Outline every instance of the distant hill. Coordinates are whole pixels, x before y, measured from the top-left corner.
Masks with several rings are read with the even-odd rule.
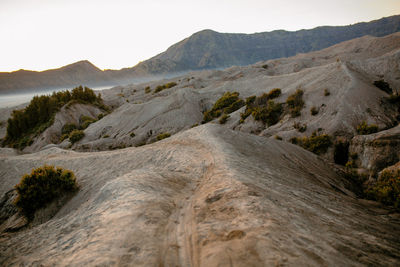
[[[88,61],[81,61],[56,69],[47,70],[42,72],[23,70],[7,73],[0,73],[0,92],[6,92],[21,91],[33,89],[41,89],[65,87],[70,87],[82,84],[94,86],[109,83],[111,79],[101,70]]]
[[[293,32],[281,30],[276,30],[278,31],[249,34],[219,33],[211,30],[206,30],[198,32],[169,48],[164,52],[140,64],[136,67],[147,66],[156,61],[170,61],[174,62],[170,71],[178,71],[188,69],[204,69],[228,67],[234,65],[248,65],[260,61],[277,58],[293,56],[299,53],[304,53],[319,50],[341,42],[367,35],[381,37],[396,32],[400,31],[400,16],[398,15],[364,23],[359,23],[347,26],[338,26],[334,27],[330,26],[319,27],[309,30],[301,30]]]
[[[21,70],[9,73],[0,73],[0,92],[13,92],[25,90],[65,87],[70,87],[82,84],[89,86],[112,85],[146,81],[152,79],[168,76],[192,70],[211,69],[229,67],[235,65],[248,65],[260,61],[277,58],[293,56],[299,53],[304,53],[319,50],[341,42],[367,35],[379,37],[400,31],[400,15],[399,15],[368,22],[345,26],[326,26],[292,32],[281,30],[276,31],[250,34],[220,33],[210,30],[203,30],[173,45],[164,52],[133,67],[119,70],[108,70],[102,71],[88,61],[81,61],[61,68],[41,72]]]

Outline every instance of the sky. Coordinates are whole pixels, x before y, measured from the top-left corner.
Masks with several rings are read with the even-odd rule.
[[[125,67],[131,67],[166,50],[170,46],[203,29],[210,29],[220,32],[249,33],[270,31],[280,29],[292,31],[326,25],[346,25],[400,14],[400,0],[301,0],[169,0],[0,0],[0,72],[24,69],[41,71],[47,69],[56,68],[82,60],[88,60],[101,69],[119,69]]]

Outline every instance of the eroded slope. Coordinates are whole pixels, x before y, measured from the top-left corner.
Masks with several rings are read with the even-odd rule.
[[[77,153],[53,148],[29,155],[15,156],[3,154],[0,159],[0,191],[1,195],[18,182],[22,174],[44,163],[62,166],[74,171],[81,186],[80,192],[65,205],[53,219],[39,226],[13,234],[2,234],[0,244],[0,265],[38,264],[48,265],[191,266],[214,266],[221,265],[254,266],[287,264],[292,266],[351,265],[398,265],[400,261],[399,218],[369,202],[360,202],[346,189],[347,183],[316,156],[298,147],[287,143],[232,131],[217,125],[203,125],[151,145],[108,152]]]

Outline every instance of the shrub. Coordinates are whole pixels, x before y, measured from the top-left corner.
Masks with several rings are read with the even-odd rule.
[[[157,140],[161,140],[169,137],[172,135],[170,133],[166,132],[167,133],[162,133],[157,136]]]
[[[91,124],[97,121],[97,120],[91,117],[87,116],[81,116],[80,119],[80,129],[85,129]]]
[[[376,200],[384,204],[389,205],[393,205],[395,208],[400,209],[400,170],[384,170],[380,175],[377,181],[374,185],[370,186],[366,189],[366,194],[368,198]]]
[[[253,109],[252,115],[256,121],[261,121],[269,126],[276,124],[279,120],[283,110],[282,105],[281,103],[275,103],[274,101],[270,100],[269,99],[267,106],[261,107],[257,107]]]
[[[390,95],[391,93],[392,95],[393,91],[389,84],[383,80],[377,80],[379,81],[374,81],[374,83],[373,84],[378,88]]]
[[[75,101],[81,103],[88,103],[97,105],[101,107],[107,108],[103,103],[100,93],[97,97],[92,89],[80,86],[73,89],[71,92],[67,90],[65,91],[55,92],[50,95],[34,96],[26,108],[19,110],[14,110],[11,116],[8,120],[7,133],[5,140],[5,144],[11,145],[19,143],[21,139],[34,135],[35,136],[42,132],[54,122],[54,117],[57,111],[66,104]]]
[[[130,132],[130,137],[135,137],[136,136],[134,132],[132,132],[131,134]]]
[[[296,92],[291,95],[287,98],[286,102],[289,108],[290,113],[292,118],[299,116],[300,116],[301,112],[302,107],[303,109],[304,103],[304,102],[302,98],[304,93],[303,90],[299,89],[297,89]]]
[[[32,170],[31,174],[27,174],[23,176],[19,184],[16,185],[15,188],[18,194],[17,198],[15,202],[16,206],[30,219],[32,218],[36,210],[44,207],[65,192],[72,192],[78,189],[74,173],[72,171],[61,168],[56,169],[52,166],[45,165],[43,166]]]
[[[102,113],[100,113],[97,117],[98,120],[101,120],[105,115]]]
[[[226,92],[223,96],[216,101],[211,110],[203,112],[203,119],[202,123],[205,123],[219,117],[222,113],[229,114],[235,111],[245,105],[244,101],[239,98],[239,93],[237,92]]]
[[[282,103],[275,103],[272,99],[276,98],[281,94],[281,90],[278,88],[274,88],[269,93],[265,93],[258,97],[254,96],[249,96],[251,97],[246,98],[246,108],[245,112],[240,114],[241,116],[240,123],[243,123],[248,116],[252,115],[255,120],[262,121],[265,125],[265,122],[269,126],[276,124],[279,120],[283,111]]]
[[[306,124],[302,124],[298,122],[297,122],[295,123],[294,123],[293,127],[298,131],[302,133],[306,131],[307,127],[307,125]]]
[[[147,86],[145,89],[145,93],[147,94],[151,92],[151,90],[150,86]]]
[[[281,136],[276,135],[273,137],[277,140],[283,140]]]
[[[171,83],[165,83],[167,84],[157,86],[154,91],[153,94],[154,92],[154,94],[159,92],[163,90],[171,88],[177,85],[177,83],[173,82],[169,82]]]
[[[358,125],[356,129],[357,133],[361,135],[366,135],[378,132],[378,126],[374,124],[369,125],[365,122],[367,121],[364,121]]]
[[[268,99],[273,99],[279,97],[281,94],[281,89],[277,88],[273,89],[268,93]]]
[[[310,137],[308,137],[298,138],[294,137],[289,140],[294,144],[299,145],[304,148],[316,154],[321,154],[325,153],[332,144],[332,142],[330,136],[326,134],[316,135],[318,134],[314,131]]]
[[[78,128],[76,124],[72,123],[69,123],[65,124],[62,128],[61,133],[62,135],[67,134],[67,135],[74,130]]]
[[[261,68],[268,69],[268,65],[266,64],[265,64],[261,66],[263,67]]]
[[[219,120],[220,125],[221,124],[225,124],[227,121],[229,117],[229,115],[225,114],[223,114]]]
[[[318,114],[319,113],[319,109],[317,107],[313,106],[310,110],[311,115],[314,116]]]
[[[324,96],[329,96],[330,95],[330,91],[328,89],[324,89]]]
[[[111,136],[107,134],[102,137],[104,138],[109,138]]]
[[[72,142],[70,143],[74,143],[82,139],[85,135],[83,131],[81,130],[76,130],[78,129],[74,130],[69,134],[69,140]]]

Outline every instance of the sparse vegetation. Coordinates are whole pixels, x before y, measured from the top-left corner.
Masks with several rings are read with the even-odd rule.
[[[66,124],[62,127],[61,134],[68,134],[74,130],[79,128],[78,127],[76,124],[72,123],[68,123]]]
[[[373,83],[376,87],[390,95],[393,94],[393,91],[389,84],[383,80],[376,80],[378,81],[374,81],[374,83]]]
[[[8,120],[7,133],[4,144],[17,148],[22,149],[32,141],[26,142],[33,139],[31,138],[41,133],[53,124],[55,113],[66,104],[73,102],[94,104],[105,109],[100,93],[97,97],[92,89],[80,86],[73,89],[71,92],[67,90],[65,91],[55,92],[51,95],[35,96],[26,108],[19,110],[14,110],[11,116]]]
[[[102,113],[100,113],[97,117],[98,120],[101,120],[105,115]]]
[[[303,108],[304,104],[304,102],[302,98],[304,93],[304,91],[300,89],[297,89],[296,92],[291,95],[287,98],[286,102],[289,108],[290,113],[292,118],[297,117],[301,115],[301,109]]]
[[[298,122],[297,122],[295,123],[294,123],[293,127],[298,131],[302,133],[306,131],[307,130],[307,126],[306,124],[302,124]]]
[[[102,137],[104,138],[109,138],[111,136],[107,134]]]
[[[163,90],[171,88],[177,85],[177,83],[173,82],[168,82],[170,83],[165,83],[167,84],[157,86],[154,91],[153,94],[157,93]]]
[[[245,104],[243,100],[239,98],[239,93],[237,92],[226,92],[222,97],[217,100],[211,110],[203,112],[203,119],[202,123],[205,123],[217,118],[224,113],[227,114],[231,113],[242,107]]]
[[[23,213],[28,219],[32,219],[33,216],[36,210],[44,207],[58,197],[65,193],[72,192],[78,189],[75,176],[72,171],[61,168],[55,168],[52,166],[45,165],[43,166],[32,170],[31,174],[27,174],[23,176],[19,184],[16,185],[15,188],[18,194],[15,204]]]
[[[151,92],[151,90],[150,86],[146,86],[148,87],[145,87],[145,93],[147,94]]]
[[[240,122],[242,123],[248,116],[252,115],[255,120],[264,122],[269,126],[276,124],[278,122],[283,111],[282,103],[275,103],[272,99],[279,97],[282,91],[278,88],[274,88],[269,93],[265,93],[258,97],[254,96],[249,96],[251,97],[246,98],[246,109],[244,113],[241,113],[241,118]]]
[[[357,133],[361,135],[366,135],[378,132],[378,126],[374,124],[369,125],[365,122],[367,121],[364,121],[358,125],[356,129]]]
[[[171,134],[167,132],[163,133],[162,133],[157,136],[157,139],[158,141],[169,137],[171,136]]]
[[[400,209],[400,169],[396,170],[384,170],[380,175],[377,181],[366,189],[366,194],[367,198],[375,200],[381,202],[386,205],[393,205],[396,209]]]
[[[81,116],[80,119],[80,129],[85,129],[91,124],[97,121],[96,119],[88,116]]]
[[[318,135],[317,132],[313,132],[311,136],[309,137],[304,137],[302,138],[294,137],[289,140],[294,144],[298,145],[316,154],[321,154],[325,153],[332,144],[331,138],[329,135],[325,134]]]
[[[283,140],[281,136],[277,135],[276,135],[273,137],[277,140]]]
[[[136,136],[134,132],[131,132],[130,134],[130,138],[131,136],[132,138]]]
[[[330,95],[330,91],[328,89],[324,89],[324,96],[329,96]]]
[[[313,106],[310,110],[311,115],[314,116],[318,114],[319,113],[319,109],[317,107]]]
[[[263,67],[261,68],[268,69],[268,65],[266,64],[265,64],[261,66]]]
[[[83,131],[81,130],[76,130],[78,129],[74,130],[69,134],[69,140],[72,142],[70,143],[74,143],[82,139],[85,135]]]
[[[225,124],[227,121],[229,117],[229,116],[230,115],[224,114],[220,117],[219,122],[221,124]]]

